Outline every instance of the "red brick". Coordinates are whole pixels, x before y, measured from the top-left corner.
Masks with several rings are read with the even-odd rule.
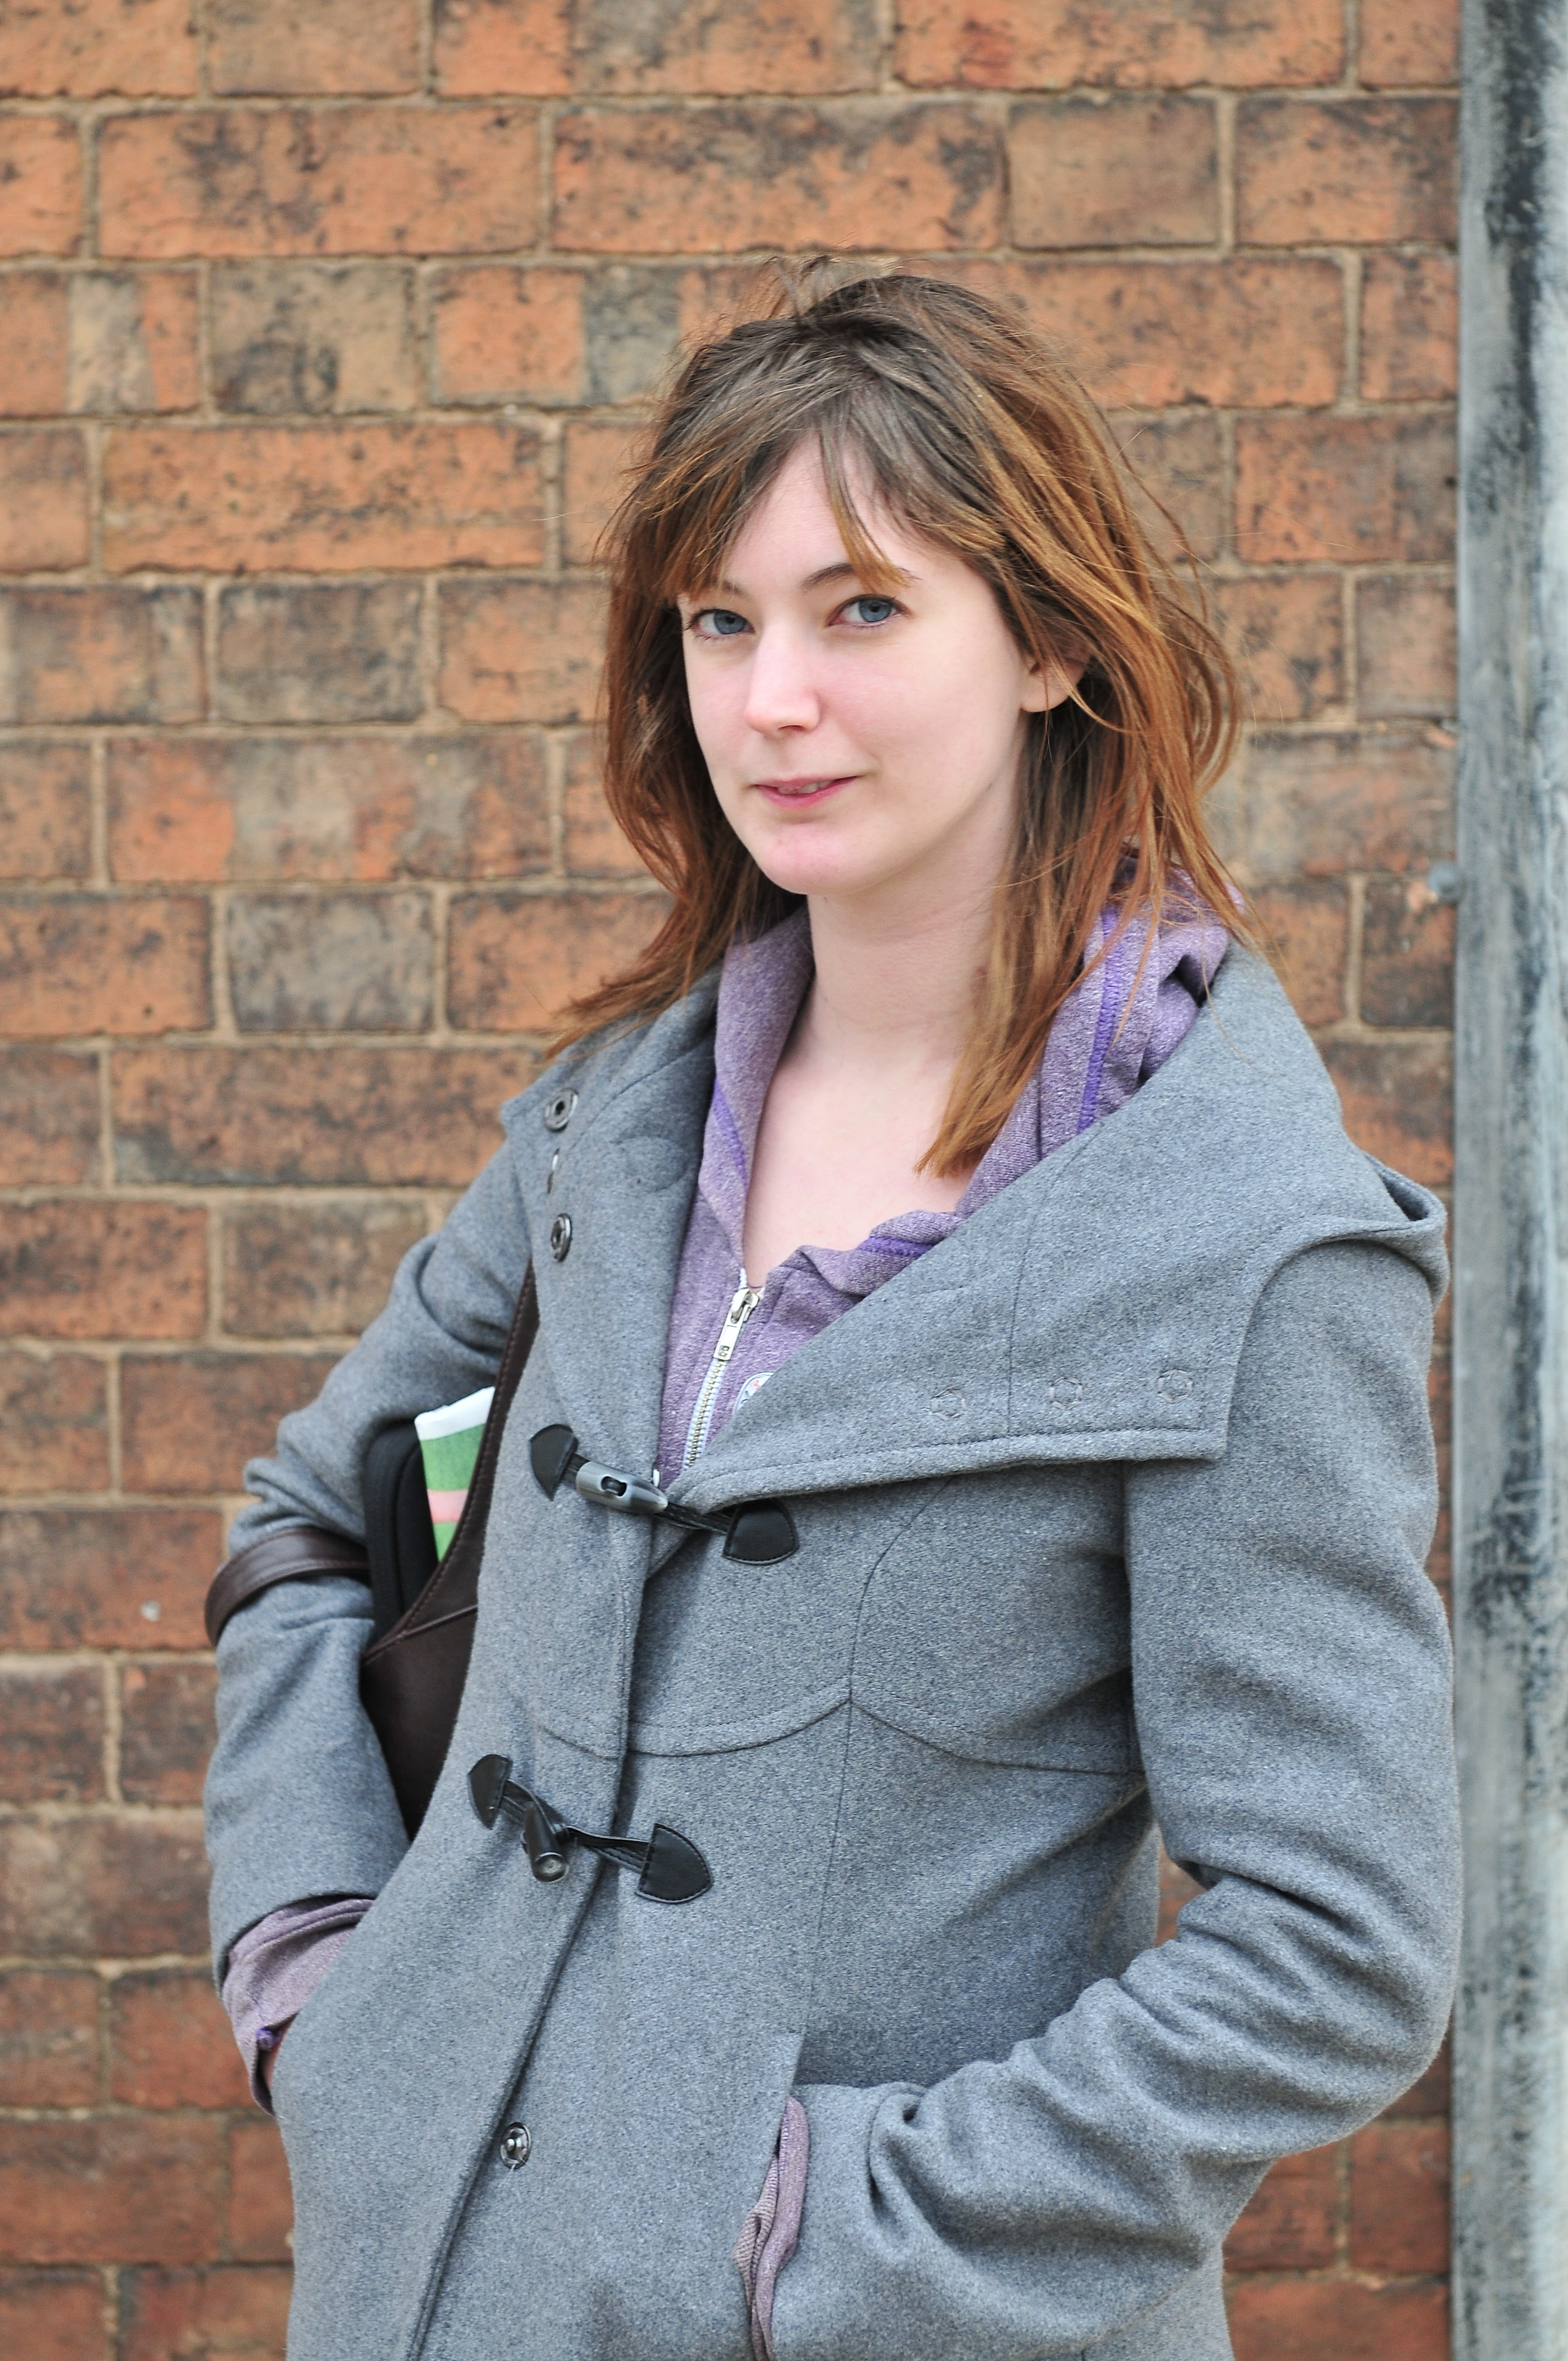
[[[295,263],[257,262],[218,267],[212,275],[213,377],[215,405],[226,412],[333,413],[408,410],[422,399],[418,347],[413,317],[414,274],[411,266],[401,262]]]
[[[63,1353],[47,1356],[0,1350],[0,1492],[12,1494],[106,1488],[109,1480],[105,1368],[100,1362]]]
[[[568,402],[588,399],[587,357],[583,313],[585,277],[580,271],[491,264],[455,267],[437,275],[433,291],[436,398],[448,402],[543,401]]]
[[[1400,240],[1446,241],[1456,234],[1457,118],[1454,102],[1444,98],[1343,100],[1254,99],[1241,104],[1236,133],[1237,234],[1246,244],[1289,245],[1308,240],[1371,245]]]
[[[536,234],[538,177],[532,109],[492,104],[477,106],[209,109],[110,117],[102,127],[100,153],[100,203],[106,254],[145,259],[307,255],[508,251],[532,244]]]
[[[1451,584],[1415,577],[1367,578],[1357,585],[1358,703],[1365,718],[1442,717],[1454,715],[1457,706],[1454,592]]]
[[[82,226],[82,176],[81,148],[75,126],[63,116],[0,115],[0,255],[69,255],[75,247]]]
[[[14,417],[42,416],[67,409],[68,357],[68,282],[62,273],[23,269],[6,274],[0,281],[0,305],[4,305],[6,336],[6,367],[0,378],[0,415]]]
[[[292,2220],[291,2192],[281,2141],[275,2123],[255,2117],[231,2125],[229,2135],[230,2189],[226,2238],[227,2251],[237,2260],[255,2263],[288,2260]]]
[[[1361,321],[1361,392],[1371,401],[1442,401],[1457,391],[1458,290],[1456,257],[1432,254],[1373,254],[1366,258],[1363,278]]]
[[[1456,470],[1452,422],[1445,416],[1424,414],[1410,416],[1255,419],[1238,422],[1236,448],[1236,544],[1243,560],[1262,564],[1324,560],[1340,563],[1442,562],[1453,547]]]
[[[1346,1127],[1358,1145],[1429,1188],[1446,1189],[1453,1178],[1452,1055],[1446,1039],[1427,1042],[1330,1041],[1323,1046],[1324,1058],[1340,1093]]]
[[[111,2361],[101,2279],[97,2274],[25,2272],[0,2272],[0,2349],[16,2355],[18,2361]]]
[[[1417,2115],[1448,2115],[1451,2103],[1451,2045],[1446,2039],[1442,2049],[1424,2075],[1384,2112],[1384,2118]],[[1441,1345],[1433,1367],[1446,1380],[1448,1354]],[[1440,1312],[1440,1331],[1451,1324],[1451,1295]],[[1434,1404],[1434,1411],[1442,1410],[1446,1424],[1446,1396]]]
[[[1080,83],[1157,89],[1202,82],[1242,87],[1335,82],[1343,69],[1343,14],[1332,0],[1264,0],[1245,9],[1217,8],[1202,0],[1170,0],[1157,11],[1117,5],[1119,0],[905,0],[895,66],[903,80],[924,88],[955,82],[973,88],[1064,87]]]
[[[589,877],[632,877],[644,873],[640,860],[612,818],[604,800],[594,743],[587,732],[575,735],[568,747],[564,815],[565,867],[572,875]]]
[[[1344,983],[1349,950],[1349,902],[1347,889],[1336,881],[1263,887],[1248,897],[1251,912],[1260,927],[1264,945],[1277,967],[1299,1016],[1308,1026],[1320,1027],[1338,1022],[1345,1014]]]
[[[85,877],[91,862],[91,795],[89,751],[85,746],[43,741],[0,743],[0,878],[41,880]]]
[[[88,98],[104,94],[188,96],[197,91],[198,60],[194,12],[190,0],[12,0],[5,11],[4,56],[0,62],[0,94],[36,97]]]
[[[549,1032],[566,1002],[631,962],[662,922],[667,909],[663,898],[640,895],[521,896],[502,893],[455,899],[451,912],[449,1004],[453,1023],[471,1030]]]
[[[124,2282],[124,2322],[119,2361],[283,2361],[291,2273],[283,2268],[182,2271],[149,2269],[127,2275]]]
[[[122,430],[110,435],[104,461],[104,562],[115,572],[148,566],[317,570],[537,564],[543,555],[537,434],[530,428],[478,421]]]
[[[400,93],[416,89],[420,74],[419,0],[381,0],[369,11],[361,0],[213,0],[209,16],[212,87],[220,94],[258,93],[268,96],[319,93]]]
[[[170,1806],[200,1804],[206,1764],[214,1747],[215,1675],[209,1660],[162,1659],[125,1667],[121,1675],[122,1721],[120,1746],[120,1789],[126,1802]]]
[[[8,2107],[71,2107],[91,2105],[98,2095],[98,1978],[91,1972],[14,1969],[0,1977],[0,2104]],[[0,2299],[0,2349],[16,2350],[3,2343],[4,2303]]]
[[[434,1006],[434,929],[430,897],[420,892],[236,895],[228,903],[225,924],[225,949],[235,1021],[241,1034],[301,1032],[421,1033],[430,1028]]]
[[[563,466],[563,555],[567,564],[585,566],[594,563],[601,532],[626,490],[641,437],[637,428],[609,422],[574,421],[566,428]]]
[[[0,436],[0,568],[13,572],[63,569],[85,563],[89,553],[88,498],[85,448],[80,433],[70,426],[14,430]]]
[[[1356,2135],[1351,2145],[1350,2257],[1353,2268],[1392,2274],[1441,2273],[1447,2268],[1449,2235],[1449,2136],[1447,2125],[1435,2121],[1376,2122]]]
[[[0,1821],[0,1927],[5,1950],[41,1957],[145,1956],[175,1952],[201,1958],[206,1940],[205,1894],[208,1881],[198,1815],[181,1813],[148,1817],[102,1815],[35,1820],[18,1817]],[[72,2254],[49,2255],[16,2250],[17,2259],[76,2259]]]
[[[696,108],[670,105],[623,113],[586,107],[560,115],[555,126],[554,243],[560,248],[596,252],[681,253],[695,235],[712,252],[733,252],[756,247],[830,246],[842,251],[877,247],[894,220],[905,248],[933,251],[992,243],[1002,232],[1003,170],[996,132],[980,112],[959,107],[849,102],[818,107],[773,104]]]
[[[16,1037],[96,1033],[132,1035],[204,1027],[210,1022],[208,908],[202,899],[125,898],[99,895],[6,896],[0,900],[0,992],[5,994],[6,1031]]]
[[[182,722],[199,718],[202,698],[201,595],[189,588],[93,584],[77,587],[37,587],[0,594],[0,722],[42,725],[79,722]]]
[[[314,1400],[333,1365],[334,1356],[203,1353],[175,1356],[128,1356],[122,1364],[123,1484],[129,1490],[165,1493],[237,1491],[244,1460],[271,1447],[280,1418]]]
[[[70,281],[69,409],[77,412],[175,412],[195,408],[201,398],[197,278],[192,270],[100,271],[74,275]]]
[[[560,722],[584,719],[593,711],[602,662],[604,593],[598,582],[487,582],[458,578],[441,585],[439,611],[442,652],[438,695],[443,707],[466,720]]]
[[[1368,85],[1385,87],[1452,84],[1460,79],[1460,0],[1360,0],[1360,79]]]
[[[8,1803],[53,1802],[88,1803],[99,1800],[104,1793],[103,1757],[104,1710],[101,1667],[45,1664],[0,1671],[0,1798]]]
[[[1337,2150],[1326,2147],[1283,2158],[1271,2168],[1226,2241],[1226,2268],[1238,2272],[1276,2269],[1301,2270],[1322,2268],[1332,2262],[1338,2201]]]
[[[500,1143],[495,1110],[533,1078],[535,1063],[526,1052],[408,1048],[315,1049],[302,1049],[130,1050],[117,1057],[114,1080],[116,1152],[123,1175],[139,1180],[253,1185],[465,1185]]]
[[[1353,2281],[1243,2280],[1233,2294],[1229,2322],[1237,2361],[1449,2361],[1448,2291],[1445,2286],[1365,2286]]]
[[[215,2256],[221,2234],[219,2187],[221,2133],[219,2124],[201,2117],[142,2118],[0,2123],[0,2235],[7,2259],[27,2263],[190,2262]]]
[[[550,848],[548,793],[542,743],[532,732],[510,730],[501,734],[313,739],[310,737],[120,741],[109,750],[109,823],[111,872],[125,881],[274,883],[302,881],[374,883],[407,877],[515,877],[548,866]]]
[[[9,1510],[0,1515],[0,1646],[15,1650],[61,1650],[83,1647],[199,1649],[206,1645],[202,1612],[207,1584],[223,1554],[223,1526],[215,1511],[116,1508]]]
[[[807,94],[876,85],[878,49],[875,15],[865,0],[736,0],[721,12],[689,1],[642,19],[606,0],[576,9],[565,0],[436,0],[435,60],[441,90],[455,94],[563,95],[576,92],[730,95],[771,92]]]
[[[1301,574],[1216,581],[1211,586],[1215,617],[1237,662],[1248,713],[1258,722],[1274,723],[1309,719],[1341,700],[1344,693],[1342,598],[1338,577]]]
[[[162,1971],[120,1975],[110,1987],[110,2095],[116,2103],[148,2110],[243,2108],[249,2103],[248,2083],[229,2024],[205,1971]]]
[[[372,720],[406,721],[418,719],[423,706],[421,658],[422,590],[417,582],[235,584],[219,592],[213,707],[220,719],[241,723],[350,723]]]
[[[1365,1022],[1378,1027],[1448,1028],[1453,1024],[1455,909],[1437,900],[1423,878],[1369,880],[1364,931],[1360,1014]]]
[[[1197,412],[1173,415],[1122,413],[1111,421],[1116,441],[1132,477],[1135,500],[1145,528],[1163,550],[1178,546],[1171,522],[1194,557],[1210,561],[1222,554],[1227,525],[1222,423],[1209,412]]]
[[[1301,876],[1329,876],[1357,869],[1408,872],[1453,856],[1453,741],[1447,733],[1433,729],[1374,735],[1353,733],[1304,737],[1259,735],[1234,776],[1247,814],[1245,864],[1250,878],[1284,881]]]
[[[1080,93],[1017,105],[1010,117],[1008,147],[1014,243],[1033,248],[1209,243],[1218,236],[1220,227],[1215,115],[1212,102],[1178,96],[1101,97]]]
[[[58,1201],[0,1206],[0,1334],[71,1338],[131,1336],[185,1338],[200,1334],[206,1316],[205,1216],[200,1210],[153,1202]]]
[[[0,1049],[0,1184],[10,1186],[70,1185],[93,1180],[98,1173],[100,1117],[97,1060],[91,1056],[54,1050]]]
[[[357,1204],[256,1206],[225,1217],[223,1237],[224,1327],[236,1335],[264,1337],[359,1333],[384,1305],[398,1262],[427,1230],[422,1211],[395,1202]]]

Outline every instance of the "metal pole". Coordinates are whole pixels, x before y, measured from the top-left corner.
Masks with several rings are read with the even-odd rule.
[[[1461,1766],[1467,1851],[1466,1935],[1455,2037],[1454,2352],[1457,2361],[1568,2361],[1568,0],[1465,0],[1461,341],[1459,933],[1456,1031],[1455,1595]]]

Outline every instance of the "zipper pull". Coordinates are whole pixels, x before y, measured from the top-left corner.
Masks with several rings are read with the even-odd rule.
[[[742,1282],[732,1299],[713,1353],[713,1362],[719,1366],[725,1365],[733,1354],[741,1330],[761,1299],[761,1291]]]

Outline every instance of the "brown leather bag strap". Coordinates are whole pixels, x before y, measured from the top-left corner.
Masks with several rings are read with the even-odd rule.
[[[205,1600],[204,1620],[209,1643],[214,1647],[229,1618],[262,1590],[282,1581],[327,1574],[346,1574],[363,1582],[368,1582],[368,1563],[363,1544],[305,1524],[266,1534],[227,1560],[214,1575]]]

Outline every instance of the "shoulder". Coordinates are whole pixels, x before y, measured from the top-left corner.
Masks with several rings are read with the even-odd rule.
[[[548,1065],[536,1082],[500,1108],[500,1125],[513,1146],[535,1149],[539,1136],[564,1131],[569,1125],[577,1138],[630,1087],[696,1053],[711,1053],[719,972],[717,967],[699,978],[692,991],[674,1005],[642,1023],[609,1027],[575,1043]]]

